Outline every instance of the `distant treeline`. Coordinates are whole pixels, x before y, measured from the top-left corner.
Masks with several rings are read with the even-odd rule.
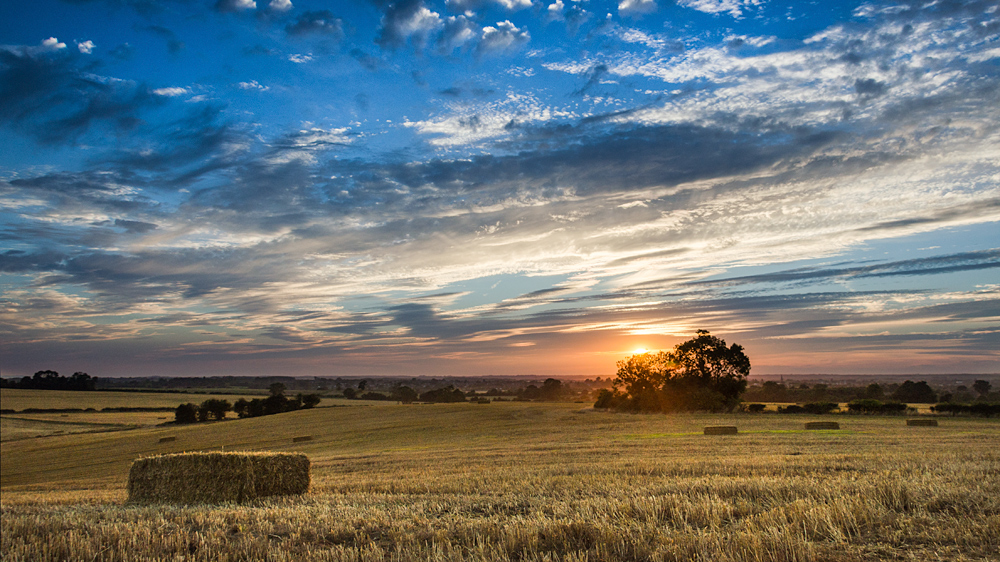
[[[14,413],[31,414],[66,413],[86,413],[107,412],[111,413],[134,412],[167,412],[175,410],[171,407],[106,407],[101,409],[91,408],[28,408],[18,411],[11,409],[0,409],[0,414],[10,414]]]
[[[452,385],[436,388],[420,393],[408,386],[402,385],[397,386],[387,393],[369,391],[364,393],[365,385],[360,383],[358,391],[350,387],[343,389],[343,396],[348,399],[393,401],[405,403],[419,402],[432,403],[444,403],[465,402],[471,400],[478,402],[489,402],[489,397],[507,396],[519,400],[555,401],[570,397],[569,391],[558,379],[550,378],[544,381],[541,387],[531,384],[510,392],[505,392],[498,389],[492,389],[483,395],[478,395],[473,392],[466,393]]]
[[[861,399],[848,402],[846,410],[848,414],[910,414],[917,411],[905,403],[889,401],[885,402],[873,399]],[[938,403],[930,408],[932,412],[969,415],[991,417],[1000,414],[1000,404],[981,402],[970,404]],[[828,402],[815,402],[802,405],[777,406],[776,412],[783,414],[827,414],[840,409],[838,403]],[[759,403],[743,404],[742,410],[751,413],[760,413],[765,411],[767,405]]]
[[[270,396],[264,399],[256,398],[248,401],[242,398],[231,404],[228,400],[220,399],[210,399],[203,401],[200,405],[192,403],[180,404],[175,410],[175,422],[182,423],[206,422],[212,419],[223,420],[229,411],[234,411],[239,418],[257,417],[311,408],[320,403],[321,397],[317,394],[299,394],[293,398],[284,397],[285,387],[281,382],[274,382],[269,387]]]
[[[24,376],[20,380],[0,378],[0,387],[5,388],[84,391],[92,391],[96,389],[98,379],[83,372],[77,372],[69,377],[61,376],[58,372],[49,370],[35,372],[32,377]]]
[[[1000,416],[1000,404],[992,403],[981,403],[965,404],[942,403],[932,406],[931,410],[938,413],[949,413],[953,415],[960,414],[976,415],[988,417],[996,416]]]
[[[907,380],[900,384],[893,383],[882,385],[875,382],[863,387],[847,386],[830,386],[822,383],[810,385],[805,383],[789,385],[774,381],[768,381],[759,386],[750,386],[742,396],[744,402],[794,402],[798,403],[813,402],[848,402],[867,399],[894,402],[931,404],[939,402],[972,402],[977,400],[992,402],[1000,400],[997,392],[991,392],[992,384],[985,380],[976,380],[970,388],[961,384],[950,390],[936,391],[925,381],[915,381]]]

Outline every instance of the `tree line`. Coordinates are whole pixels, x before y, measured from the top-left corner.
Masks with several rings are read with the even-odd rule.
[[[175,411],[175,423],[187,423],[204,422],[213,419],[220,420],[224,419],[229,411],[234,411],[239,418],[246,418],[270,415],[303,409],[313,408],[320,403],[321,397],[317,394],[299,394],[291,399],[284,395],[286,388],[284,384],[276,382],[269,386],[270,396],[264,399],[256,398],[248,400],[241,398],[232,405],[228,400],[220,399],[208,399],[199,404],[190,403],[180,404]]]
[[[53,370],[44,370],[34,373],[32,377],[25,376],[18,380],[0,378],[0,387],[5,388],[84,391],[92,391],[96,389],[98,378],[83,372],[75,372],[71,377],[66,377]]]
[[[404,403],[422,402],[431,403],[446,403],[465,402],[471,400],[481,402],[489,399],[471,392],[467,393],[450,384],[445,386],[420,393],[407,385],[398,385],[387,394],[379,392],[366,391],[366,381],[361,381],[356,389],[351,387],[345,388],[342,392],[346,399],[393,401]],[[567,396],[567,390],[558,379],[548,378],[543,382],[541,387],[531,384],[514,392],[506,394],[499,391],[489,392],[485,396],[495,396],[508,395],[519,400],[553,401],[562,399]]]

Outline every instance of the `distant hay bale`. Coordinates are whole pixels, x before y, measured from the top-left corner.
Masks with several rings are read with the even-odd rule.
[[[938,420],[934,419],[907,419],[906,422],[907,426],[921,426],[938,427]]]
[[[213,452],[158,455],[137,459],[130,468],[127,487],[129,503],[207,503],[246,502],[260,497],[302,494],[308,490],[310,483],[310,460],[302,453],[230,453]]]
[[[312,441],[314,437],[310,436],[300,436],[298,437],[293,437],[293,443],[305,442]]]
[[[176,436],[171,436],[167,437],[163,437],[159,439],[159,443],[164,443],[173,442],[177,440]]]
[[[706,426],[704,429],[704,435],[728,435],[737,434],[738,430],[736,426]]]
[[[839,422],[824,422],[809,422],[805,423],[805,429],[810,430],[840,430]]]

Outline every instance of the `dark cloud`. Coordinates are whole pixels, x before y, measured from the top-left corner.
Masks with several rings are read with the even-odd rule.
[[[734,285],[758,283],[770,284],[803,281],[827,281],[837,279],[930,275],[1000,268],[1000,250],[986,250],[892,262],[873,265],[831,269],[816,269],[808,268],[774,273],[713,280],[697,281],[690,283],[696,285]]]
[[[591,68],[591,69],[588,73],[588,80],[581,88],[573,92],[573,95],[582,96],[595,86],[599,85],[604,76],[608,75],[608,67],[603,64],[598,64]]]
[[[166,41],[168,51],[172,54],[179,54],[185,47],[185,43],[179,39],[173,31],[161,26],[154,25],[141,28],[141,29],[152,33],[160,37]]]
[[[439,51],[443,54],[450,54],[456,49],[463,48],[472,43],[478,38],[480,31],[478,25],[465,15],[451,16],[444,20],[444,26],[437,42]]]
[[[235,13],[248,9],[245,0],[216,0],[213,6],[214,10],[220,13]]]
[[[395,50],[405,46],[409,40],[419,51],[426,44],[431,33],[441,25],[440,18],[435,16],[427,9],[422,0],[401,0],[397,2],[389,3],[385,8],[376,42],[380,46],[385,49]]]
[[[20,250],[9,250],[4,252],[0,252],[0,271],[11,273],[46,271],[52,271],[59,267],[62,261],[66,258],[65,254],[53,251],[31,252]]]
[[[246,141],[245,136],[230,124],[221,120],[223,108],[213,104],[190,110],[180,118],[163,125],[154,139],[156,150],[149,150],[148,146],[138,150],[122,150],[105,158],[105,163],[117,166],[125,173],[131,169],[170,174],[160,178],[159,187],[169,189],[183,187],[206,174],[233,166],[238,160],[238,153],[234,149]]]
[[[327,10],[320,10],[318,11],[308,11],[301,14],[295,22],[287,25],[285,29],[287,34],[293,36],[302,36],[310,34],[314,34],[331,35],[339,38],[343,33],[343,21],[335,17],[331,11]]]
[[[378,69],[378,58],[363,51],[361,49],[355,48],[350,51],[350,56],[356,60],[365,68],[373,72]]]
[[[34,137],[43,144],[73,144],[93,130],[116,135],[135,130],[142,122],[141,115],[144,109],[164,104],[162,96],[155,96],[143,85],[96,76],[82,67],[78,57],[63,54],[34,56],[3,49],[0,53],[0,124],[6,124]]]
[[[863,98],[874,98],[882,95],[886,92],[887,88],[885,83],[871,79],[856,79],[854,86],[855,90],[858,95]]]
[[[969,204],[936,209],[923,216],[882,222],[860,229],[862,232],[892,230],[917,226],[928,226],[938,223],[946,223],[965,218],[965,219],[980,218],[992,215],[1000,206],[1000,198],[993,198]]]
[[[130,234],[144,234],[149,232],[158,228],[159,227],[155,224],[139,221],[115,219],[114,226],[123,229]]]
[[[439,195],[486,203],[510,197],[510,190],[530,186],[541,194],[549,184],[572,185],[577,194],[611,193],[641,189],[651,186],[669,186],[704,178],[741,173],[769,166],[784,159],[811,154],[834,140],[836,135],[823,132],[801,132],[797,134],[741,133],[719,129],[683,125],[675,126],[641,127],[630,130],[613,130],[604,135],[585,129],[533,129],[534,140],[523,145],[523,151],[510,156],[477,156],[467,160],[433,160],[418,164],[369,164],[347,160],[329,163],[331,172],[350,180],[334,181],[338,191],[344,187],[360,188],[368,192],[394,190],[397,183],[415,190],[432,184]],[[539,147],[550,140],[559,140],[555,148],[542,151]],[[476,120],[466,117],[465,126],[474,128]]]

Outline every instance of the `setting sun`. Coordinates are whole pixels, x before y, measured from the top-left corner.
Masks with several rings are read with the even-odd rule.
[[[637,348],[632,352],[635,354],[644,354],[650,351],[646,348],[640,347],[641,348]]]

